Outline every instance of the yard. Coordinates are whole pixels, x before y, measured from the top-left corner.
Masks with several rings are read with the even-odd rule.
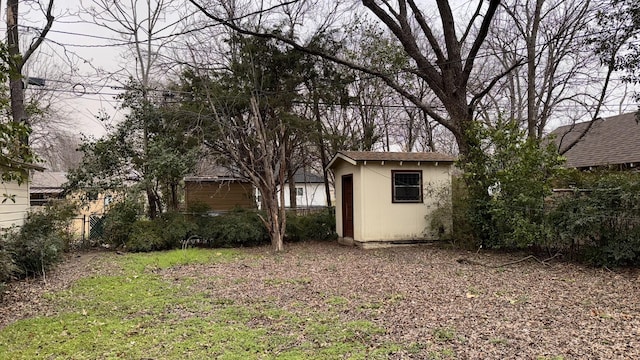
[[[163,359],[204,358],[243,359],[281,358],[432,359],[585,359],[640,358],[640,283],[637,270],[594,269],[552,260],[547,265],[532,259],[516,262],[522,256],[458,251],[431,246],[363,251],[328,243],[304,243],[289,245],[283,254],[273,254],[265,247],[242,249],[194,249],[144,254],[118,254],[111,252],[91,252],[74,255],[45,278],[11,284],[0,307],[0,359],[87,359],[106,358]]]

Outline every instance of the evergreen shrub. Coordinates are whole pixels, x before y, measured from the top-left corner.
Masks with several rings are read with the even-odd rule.
[[[335,230],[335,216],[333,208],[328,208],[320,211],[302,215],[296,215],[294,211],[287,214],[286,240],[291,241],[303,241],[312,240],[325,241],[338,239]]]
[[[198,227],[197,234],[204,239],[209,247],[227,247],[250,246],[264,244],[269,242],[269,237],[265,227],[260,218],[260,214],[255,211],[241,209],[237,209],[229,212],[215,216],[202,216],[198,221]]]
[[[640,174],[633,172],[595,172],[593,173],[582,173],[572,178],[572,183],[562,185],[566,188],[570,187],[574,190],[556,195],[552,200],[552,207],[548,214],[548,221],[553,231],[548,246],[569,251],[594,265],[609,266],[640,265]]]
[[[69,247],[71,236],[68,231],[70,221],[74,215],[75,206],[71,204],[59,204],[47,207],[29,213],[23,225],[5,230],[0,238],[0,282],[4,282],[14,278],[42,275],[54,264],[62,259],[62,255]]]
[[[133,225],[138,219],[140,213],[142,213],[142,206],[136,201],[127,198],[123,201],[118,202],[113,204],[105,214],[104,227],[104,242],[114,247],[120,247],[125,246],[133,230]]]

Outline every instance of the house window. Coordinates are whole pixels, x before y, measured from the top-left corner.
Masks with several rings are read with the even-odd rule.
[[[418,203],[422,202],[422,171],[392,171],[392,203]]]
[[[301,187],[296,187],[296,195],[299,196],[303,196],[304,194],[304,189]]]

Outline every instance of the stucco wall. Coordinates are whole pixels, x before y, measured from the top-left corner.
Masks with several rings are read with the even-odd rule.
[[[0,195],[0,202],[6,199],[5,203],[0,203],[0,228],[6,228],[15,225],[20,226],[24,223],[25,217],[30,206],[29,201],[29,196],[28,183],[24,182],[20,185],[15,182],[9,182],[0,184],[1,193],[12,197],[15,202],[10,199]]]
[[[430,215],[436,208],[436,203],[443,189],[450,189],[451,183],[450,166],[446,164],[439,164],[429,163],[419,166],[415,163],[403,164],[388,162],[383,165],[379,162],[370,162],[365,165],[353,166],[345,162],[341,162],[333,168],[336,178],[336,228],[338,235],[342,237],[342,187],[341,180],[343,175],[352,173],[354,177],[354,240],[361,242],[394,241],[401,240],[428,239],[433,238],[429,228]],[[391,170],[422,170],[423,194],[423,203],[392,203]]]

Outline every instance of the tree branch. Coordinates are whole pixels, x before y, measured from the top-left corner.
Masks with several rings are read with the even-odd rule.
[[[426,112],[437,121],[447,128],[453,131],[455,130],[452,123],[434,111],[432,107],[424,103],[418,98],[392,79],[389,75],[366,67],[344,59],[332,54],[327,53],[322,50],[300,44],[291,39],[285,37],[276,33],[264,33],[243,28],[209,12],[201,5],[194,0],[188,0],[195,6],[207,17],[241,34],[259,37],[260,38],[273,39],[290,46],[296,50],[312,55],[317,56],[358,71],[381,79],[389,86],[400,94],[408,99],[415,105]],[[435,71],[436,71],[430,64],[428,65]],[[367,0],[362,1],[367,3]],[[394,21],[389,17],[392,22]]]
[[[498,81],[515,69],[525,63],[525,59],[520,59],[509,68],[500,74],[493,78],[489,84],[479,93],[474,96],[470,102],[470,106],[472,107],[486,95],[488,94]]]
[[[49,0],[49,2],[46,13],[46,18],[47,22],[45,26],[42,30],[40,34],[27,50],[23,56],[22,62],[23,66],[31,56],[37,49],[44,40],[47,34],[51,28],[54,21],[54,17],[52,14],[54,0]]]

